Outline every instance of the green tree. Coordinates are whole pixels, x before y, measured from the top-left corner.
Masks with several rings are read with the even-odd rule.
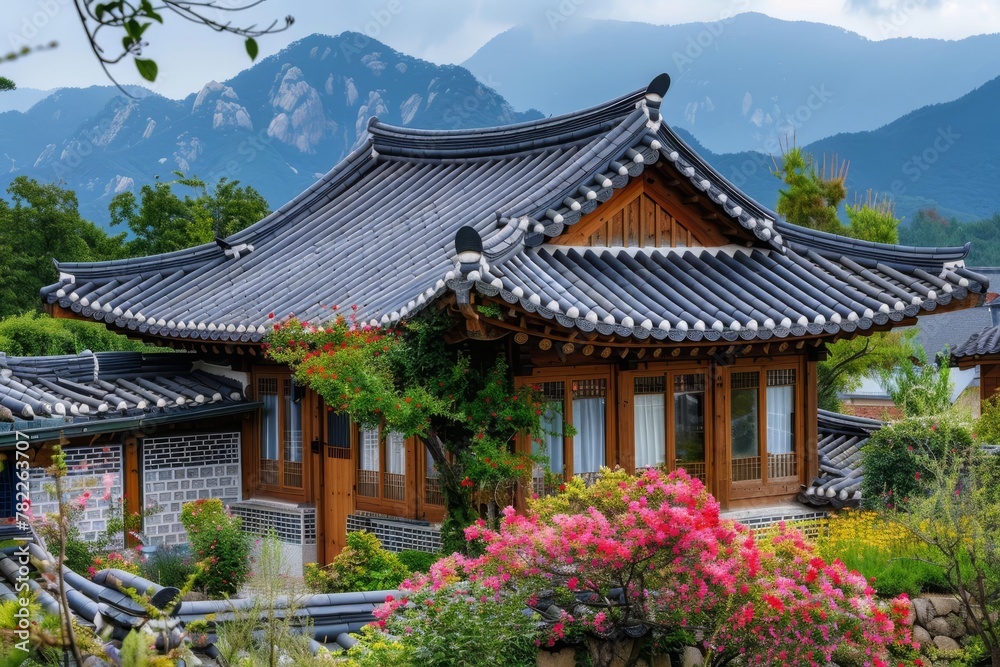
[[[498,518],[498,508],[513,502],[514,483],[529,479],[535,457],[513,451],[516,436],[540,438],[542,406],[538,394],[528,386],[514,390],[504,357],[489,343],[450,345],[445,340],[453,322],[446,312],[428,308],[395,330],[381,331],[354,323],[352,314],[318,328],[293,319],[275,325],[267,340],[267,356],[293,368],[295,381],[314,389],[332,409],[346,414],[366,428],[384,427],[380,430],[422,438],[438,473],[447,514],[442,533],[445,551],[466,549],[462,530],[478,517],[477,507],[491,520]]]
[[[902,361],[894,368],[882,368],[878,370],[878,378],[895,405],[899,407],[907,417],[935,416],[943,414],[950,408],[952,385],[947,351],[943,352],[933,363],[929,363],[925,351],[918,345],[914,354]]]
[[[20,175],[12,182],[7,191],[13,204],[0,200],[0,275],[4,276],[0,284],[0,317],[37,309],[40,304],[38,293],[42,286],[56,282],[58,275],[52,260],[69,261],[92,261],[106,259],[120,254],[124,235],[109,237],[102,230],[80,216],[75,193],[53,184],[44,184]]]
[[[86,350],[97,351],[130,351],[163,352],[164,348],[150,346],[109,331],[103,324],[71,319],[57,319],[35,312],[29,312],[0,319],[0,350],[12,356],[36,356],[76,354]]]
[[[828,176],[825,162],[818,170],[812,155],[803,151],[800,147],[792,146],[783,153],[781,165],[773,173],[785,183],[787,188],[779,191],[777,212],[791,223],[835,234],[844,234],[845,230],[838,217],[837,208],[847,195],[845,183],[848,167],[846,162],[838,163],[834,157]]]
[[[6,77],[0,76],[0,91],[7,91],[16,89],[16,84],[10,79]]]
[[[138,197],[130,191],[119,193],[109,203],[111,226],[126,225],[135,238],[126,243],[125,250],[128,256],[141,256],[164,253],[210,242],[217,236],[228,236],[263,218],[270,212],[266,201],[253,187],[239,187],[239,181],[220,180],[212,192],[208,191],[204,182],[194,177],[185,177],[181,172],[174,172],[178,179],[172,182],[160,182],[142,186]],[[191,188],[196,196],[185,195],[183,199],[173,191],[173,184]]]
[[[814,157],[799,147],[791,147],[783,152],[780,168],[772,172],[788,186],[779,192],[777,210],[788,222],[822,231],[879,243],[899,243],[899,220],[895,215],[894,202],[869,190],[864,198],[845,208],[850,225],[844,225],[838,217],[838,207],[847,198],[846,179],[849,165],[834,158],[828,167],[825,159],[818,169]],[[912,353],[912,335],[880,331],[871,335],[827,344],[827,358],[818,365],[818,400],[821,408],[835,411],[840,409],[838,394],[858,386],[864,377],[873,376],[906,361]]]

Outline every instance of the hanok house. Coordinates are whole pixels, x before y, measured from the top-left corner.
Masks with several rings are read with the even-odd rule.
[[[980,401],[985,402],[1000,393],[1000,295],[991,292],[985,300],[984,304],[989,311],[991,324],[976,332],[963,341],[957,343],[951,352],[951,362],[961,370],[979,368]]]
[[[240,447],[243,420],[259,405],[247,401],[239,375],[196,355],[168,351],[152,354],[113,352],[44,357],[8,357],[0,352],[0,522],[13,525],[18,502],[16,469],[18,459],[30,462],[28,494],[35,515],[57,511],[46,469],[51,463],[51,444],[62,443],[69,469],[65,485],[71,499],[89,491],[92,499],[78,526],[85,539],[92,539],[105,529],[109,505],[123,495],[131,511],[138,511],[143,504],[158,504],[163,510],[147,519],[144,531],[150,540],[163,544],[186,543],[186,535],[179,518],[182,503],[200,498],[218,497],[229,503],[241,500]]]
[[[272,516],[315,511],[318,559],[327,560],[341,548],[347,529],[371,528],[392,548],[434,547],[442,508],[434,468],[421,444],[390,433],[361,430],[325,408],[318,397],[293,385],[287,369],[264,361],[261,346],[275,313],[319,323],[334,316],[331,305],[356,306],[360,322],[389,327],[428,307],[447,307],[454,317],[454,338],[481,341],[476,350],[507,355],[519,383],[537,383],[555,409],[551,427],[573,424],[576,435],[552,435],[546,444],[555,476],[594,475],[603,465],[683,467],[702,479],[726,508],[792,499],[817,474],[816,365],[826,342],[913,323],[918,312],[964,308],[986,289],[987,279],[963,267],[967,248],[905,248],[843,238],[786,224],[732,185],[678,138],[661,116],[660,105],[670,80],[661,74],[647,89],[577,113],[507,127],[452,131],[429,131],[388,126],[372,119],[365,142],[313,186],[262,221],[224,241],[142,260],[60,265],[61,279],[41,294],[53,315],[97,320],[122,333],[201,354],[224,355],[249,376],[252,398],[264,405],[242,432],[244,506]]]

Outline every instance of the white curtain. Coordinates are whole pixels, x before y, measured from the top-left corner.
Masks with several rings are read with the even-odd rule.
[[[425,447],[425,456],[426,478],[431,479],[436,479],[439,477],[439,473],[437,469],[432,455],[429,449]]]
[[[543,412],[541,420],[544,433],[543,438],[546,449],[545,453],[549,459],[549,470],[555,474],[562,475],[564,462],[563,441],[563,429],[564,417],[562,407],[562,401],[549,401]],[[536,442],[532,449],[535,454],[539,454],[541,449]]]
[[[635,460],[635,468],[651,467],[664,464],[665,460],[666,437],[665,430],[665,396],[661,394],[638,394],[634,396]]]
[[[292,393],[285,395],[285,418],[286,422],[284,460],[291,462],[301,462],[303,454],[302,447],[302,432],[301,403],[293,400]]]
[[[767,387],[766,391],[767,413],[767,451],[771,454],[785,454],[792,453],[794,449],[792,420],[794,408],[794,386],[779,386]]]
[[[405,474],[405,440],[402,434],[398,433],[389,433],[387,437],[387,468],[386,472],[394,474]]]
[[[262,391],[259,397],[263,404],[261,416],[262,431],[261,436],[261,459],[272,460],[278,460],[279,454],[279,432],[278,409],[279,403],[277,393],[266,393]]]
[[[376,428],[371,430],[363,430],[360,435],[361,447],[359,469],[369,471],[379,471],[379,434]]]
[[[605,463],[605,398],[574,398],[573,403],[573,424],[577,432],[573,440],[574,474],[597,472]]]

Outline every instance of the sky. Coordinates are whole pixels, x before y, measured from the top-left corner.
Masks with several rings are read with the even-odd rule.
[[[548,30],[552,14],[663,24],[714,22],[750,10],[785,20],[806,20],[839,26],[874,40],[901,37],[959,39],[978,34],[1000,32],[1000,0],[685,0],[401,0],[269,0],[244,12],[209,10],[210,19],[264,25],[292,14],[296,21],[288,31],[259,38],[260,58],[277,52],[294,41],[313,33],[337,34],[348,29],[364,33],[402,52],[438,63],[461,63],[492,37],[515,25],[525,24],[540,30]],[[0,54],[54,41],[60,46],[0,64],[0,75],[13,79],[21,87],[47,89],[65,86],[105,85],[108,81],[90,50],[72,0],[4,0],[2,25],[4,45]],[[113,73],[121,83],[140,83],[167,97],[181,98],[200,89],[208,80],[225,80],[251,65],[240,38],[230,35],[219,35],[168,16],[165,25],[150,27],[144,57],[156,59],[160,72],[154,85],[143,82],[131,61],[112,66]],[[246,4],[246,0],[217,0],[217,7],[236,8]],[[111,48],[121,35],[107,43]]]

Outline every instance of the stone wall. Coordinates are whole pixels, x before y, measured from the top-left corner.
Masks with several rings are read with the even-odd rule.
[[[122,445],[117,445],[85,447],[65,447],[64,450],[68,472],[64,479],[65,499],[73,501],[89,491],[89,498],[83,515],[77,525],[84,540],[93,541],[106,530],[108,511],[112,502],[122,496]],[[58,505],[54,495],[49,493],[54,481],[43,468],[31,468],[29,474],[29,486],[32,511],[36,516],[57,512]]]
[[[413,550],[436,553],[442,549],[440,526],[423,521],[402,519],[395,517],[366,512],[356,512],[349,515],[347,521],[347,532],[365,531],[375,534],[384,548],[389,551],[397,552],[405,550]]]
[[[959,641],[968,634],[968,613],[957,597],[942,595],[937,596],[925,595],[912,600],[911,611],[907,623],[913,626],[913,638],[923,646],[933,645],[943,651],[953,651],[961,648]]]
[[[154,544],[169,545],[187,542],[186,533],[180,522],[181,504],[201,498],[220,498],[224,504],[231,505],[241,500],[240,437],[239,432],[227,432],[145,438],[142,442],[143,495],[145,504],[155,503],[162,507],[162,511],[146,519],[144,532]]]

